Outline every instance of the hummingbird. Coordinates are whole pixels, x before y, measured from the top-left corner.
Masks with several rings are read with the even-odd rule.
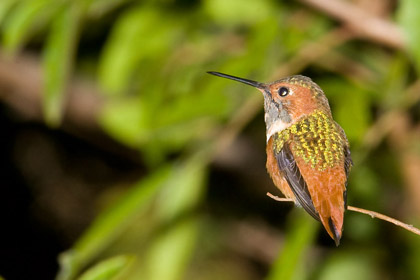
[[[300,75],[291,76],[269,83],[263,83],[217,72],[209,71],[210,74],[240,82],[254,87],[263,93],[266,130],[267,170],[275,185],[286,197],[291,199],[305,210],[315,219],[321,222],[328,233],[338,246],[342,235],[343,227],[344,213],[347,207],[347,181],[352,164],[349,143],[344,131],[333,119],[328,100],[321,88],[308,77]]]

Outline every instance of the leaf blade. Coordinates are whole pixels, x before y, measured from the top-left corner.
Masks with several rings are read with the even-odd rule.
[[[13,9],[6,19],[4,26],[3,44],[6,52],[13,55],[18,52],[30,37],[33,31],[45,26],[58,6],[56,3],[51,3],[51,0],[38,0],[34,1],[22,1]],[[14,1],[8,1],[10,5],[3,3],[4,8],[4,12],[7,12],[11,7]]]
[[[79,28],[85,12],[87,1],[78,1],[67,4],[70,6],[64,6],[52,22],[52,28],[48,37],[46,45],[44,49],[44,57],[43,62],[45,78],[44,85],[43,107],[44,117],[47,124],[51,126],[57,126],[61,121],[64,101],[70,77],[73,67],[76,50],[76,46],[79,39]]]
[[[166,166],[159,169],[140,182],[135,186],[115,204],[97,217],[94,222],[84,234],[78,240],[71,250],[63,253],[60,257],[60,270],[57,279],[61,280],[68,279],[72,279],[81,269],[118,236],[124,226],[128,224],[135,215],[140,211],[156,192],[159,188],[167,179],[172,169],[171,166]]]
[[[414,61],[417,71],[420,72],[420,50],[418,47],[420,44],[420,33],[418,27],[420,24],[420,13],[418,13],[420,6],[420,2],[416,0],[406,0],[400,2],[397,12],[397,20],[399,24],[402,28],[404,33],[407,45],[407,48]]]

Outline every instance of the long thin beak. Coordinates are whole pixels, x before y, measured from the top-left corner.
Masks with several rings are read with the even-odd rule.
[[[266,88],[265,84],[251,80],[230,75],[221,73],[220,72],[208,71],[207,73],[217,76],[233,80],[249,85],[255,87],[259,89],[265,90]]]

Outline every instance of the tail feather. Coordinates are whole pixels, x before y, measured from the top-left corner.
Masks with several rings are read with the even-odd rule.
[[[340,211],[335,211],[335,214],[334,212],[329,214],[330,215],[320,215],[322,224],[330,236],[335,242],[336,246],[339,246],[343,228],[343,213],[338,212]]]
[[[334,240],[337,247],[338,245],[339,247],[341,236],[341,232],[338,231],[331,217],[328,220],[328,225],[330,230],[329,233]]]

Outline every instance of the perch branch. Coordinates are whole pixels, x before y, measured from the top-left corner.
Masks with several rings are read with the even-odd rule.
[[[347,209],[354,212],[357,212],[371,216],[373,218],[377,218],[386,221],[395,225],[403,228],[415,234],[420,236],[420,229],[417,228],[413,226],[402,222],[398,220],[382,214],[377,212],[360,208],[352,206],[348,206]],[[281,198],[272,194],[268,192],[267,195],[268,196],[273,199],[277,201],[286,202],[294,202],[294,200],[289,198]]]
[[[405,229],[414,233],[415,234],[420,235],[420,229],[417,228],[413,226],[402,222],[398,220],[380,213],[373,211],[360,208],[352,206],[348,206],[347,209],[351,211],[356,212],[362,213],[370,216],[373,218],[377,218],[394,224]]]

